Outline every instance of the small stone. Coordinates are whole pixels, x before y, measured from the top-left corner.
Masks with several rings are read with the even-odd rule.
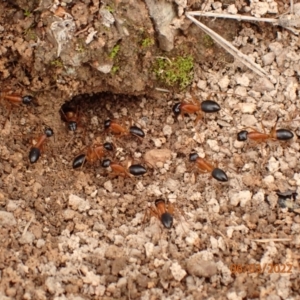
[[[189,274],[200,277],[204,277],[209,278],[216,274],[217,274],[217,267],[214,261],[206,261],[202,259],[202,254],[200,253],[196,253],[189,258],[187,262],[187,270]]]
[[[239,103],[238,106],[240,110],[243,114],[252,114],[256,109],[256,104],[254,103]]]
[[[106,181],[103,185],[106,190],[111,193],[113,190],[113,186],[111,181],[109,180],[110,181]]]
[[[175,280],[180,281],[186,276],[187,272],[176,262],[174,264],[173,262],[170,268],[172,274]]]
[[[106,231],[106,226],[104,224],[97,222],[96,221],[93,227],[93,230],[98,232],[102,233]]]
[[[122,248],[115,245],[111,245],[109,246],[108,246],[105,252],[105,257],[108,259],[114,259],[118,257],[122,257],[124,254]]]
[[[278,42],[273,42],[275,43],[271,43],[269,46],[269,49],[276,55],[274,56],[278,56],[282,53],[283,47],[282,43]]]
[[[252,127],[256,126],[258,122],[257,121],[257,120],[253,115],[245,114],[243,115],[242,116],[241,121],[241,125],[245,126],[246,127]]]
[[[165,187],[166,187],[171,191],[173,192],[176,191],[179,185],[179,182],[176,180],[170,178],[168,179],[167,179],[165,183]]]
[[[246,97],[248,95],[246,87],[242,86],[237,86],[235,90],[234,89],[234,94],[241,95],[239,96]]]
[[[236,78],[237,84],[242,85],[240,86],[248,87],[250,82],[250,81],[249,77],[245,74],[241,75],[243,76],[237,76]]]
[[[262,60],[264,64],[264,66],[271,65],[275,59],[275,54],[272,52],[270,52],[266,54],[262,57]]]
[[[231,14],[236,15],[238,11],[235,5],[233,4],[232,4],[228,6],[227,11],[230,15]]]
[[[211,149],[215,152],[219,152],[220,150],[220,148],[217,141],[215,140],[207,140],[207,143]]]
[[[75,211],[71,209],[66,209],[65,211],[64,209],[63,215],[65,220],[71,220],[73,219],[75,215]]]
[[[163,128],[163,134],[166,136],[170,136],[172,133],[172,127],[169,125],[165,125]]]
[[[45,240],[41,239],[38,239],[36,242],[36,247],[40,249],[41,248],[45,245],[46,241],[45,243]]]
[[[19,243],[22,244],[32,244],[35,238],[34,234],[28,231],[24,234],[23,234],[19,240]]]
[[[272,156],[269,160],[268,164],[268,168],[269,172],[273,173],[279,170],[279,166],[280,162],[278,161],[273,157]]]
[[[153,262],[155,268],[157,268],[163,266],[165,262],[164,260],[155,258],[154,260],[154,264]]]
[[[18,201],[9,200],[7,204],[6,208],[8,212],[12,212],[16,210],[19,206]],[[0,199],[1,201],[1,197],[0,195]]]
[[[164,163],[171,158],[171,151],[168,149],[154,149],[147,151],[144,156],[145,161],[149,163],[150,165],[155,166],[159,162]]]
[[[265,77],[261,78],[254,84],[254,85],[252,89],[255,91],[262,93],[273,91],[275,88],[271,81]]]
[[[88,210],[90,207],[90,206],[89,202],[73,194],[72,193],[69,197],[69,206],[70,206],[75,210],[79,210],[81,212]]]
[[[240,202],[241,207],[245,207],[246,203],[250,201],[252,196],[251,192],[247,190],[243,190],[245,191],[240,191],[237,193],[231,193],[230,196],[230,204],[234,206],[237,206]]]
[[[205,90],[207,86],[207,81],[205,80],[199,80],[197,83],[197,87],[202,90]]]
[[[228,87],[230,81],[227,75],[225,76],[218,81],[218,84],[221,89],[222,90],[226,90]]]
[[[154,244],[149,242],[148,242],[143,246],[145,247],[146,255],[147,257],[151,257],[153,253],[154,248]]]
[[[116,258],[112,263],[111,269],[111,273],[114,275],[118,275],[120,271],[121,271],[126,267],[126,263],[127,261],[126,257],[118,257],[120,258]]]
[[[15,218],[13,214],[9,212],[4,211],[0,211],[0,226],[13,226],[17,224],[15,223],[17,223]]]
[[[217,10],[222,8],[222,3],[218,1],[214,1],[213,3],[212,1],[212,6],[214,10]]]
[[[269,4],[268,13],[273,14],[278,14],[278,6],[276,2],[274,1],[269,1]],[[294,9],[294,14],[295,12],[295,7]]]
[[[274,177],[271,175],[266,176],[263,180],[263,182],[267,185],[275,183],[274,182]]]
[[[251,2],[251,4],[250,6],[252,10],[251,9],[251,14],[258,18],[264,15],[268,12],[269,7],[268,3],[264,2]]]
[[[105,74],[107,74],[111,72],[113,65],[113,63],[107,63],[105,64],[99,65],[97,66],[97,70]]]
[[[118,288],[124,287],[124,289],[127,284],[127,280],[128,281],[126,277],[122,277],[118,280],[117,285]]]
[[[157,138],[153,138],[152,140],[154,143],[155,147],[159,148],[163,145],[162,144],[161,140]]]

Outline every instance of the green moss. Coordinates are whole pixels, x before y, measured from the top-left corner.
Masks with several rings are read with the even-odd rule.
[[[31,28],[30,27],[24,31],[24,36],[25,36],[27,40],[32,40],[36,41],[37,40],[37,36],[35,32],[32,28]]]
[[[143,39],[141,43],[142,47],[148,47],[153,45],[154,44],[154,40],[150,38],[146,38],[144,39]]]
[[[113,13],[115,10],[113,6],[107,5],[106,4],[105,9],[111,13]]]
[[[109,54],[109,57],[112,59],[114,59],[117,55],[120,49],[120,45],[115,45],[112,50]]]
[[[213,46],[214,44],[214,40],[208,35],[204,35],[203,39],[203,43],[206,48],[209,48]]]
[[[154,64],[154,72],[159,80],[160,80],[165,84],[169,86],[174,86],[179,85],[180,88],[184,88],[191,84],[193,77],[193,58],[190,56],[185,57],[179,56],[171,60],[166,57],[158,57]]]
[[[27,9],[24,10],[24,15],[25,17],[29,17],[31,14],[31,12]]]
[[[76,44],[76,48],[75,48],[77,52],[82,53],[84,53],[86,51],[86,47],[84,41],[80,39],[78,39],[78,43]]]
[[[57,59],[52,61],[51,60],[50,65],[58,68],[62,68],[63,66],[63,62],[59,59]]]
[[[116,74],[118,72],[119,68],[119,66],[113,66],[111,72],[111,74]]]

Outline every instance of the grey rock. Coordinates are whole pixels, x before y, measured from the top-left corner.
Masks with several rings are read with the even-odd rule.
[[[162,1],[146,0],[146,4],[149,10],[149,13],[154,22],[156,29],[158,33],[158,39],[160,48],[165,51],[171,51],[174,47],[174,37],[175,31],[170,27],[172,20],[176,17],[176,13],[172,4],[172,3],[166,1]]]

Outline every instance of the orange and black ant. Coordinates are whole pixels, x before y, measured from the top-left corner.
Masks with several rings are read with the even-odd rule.
[[[189,155],[189,161],[195,163],[195,165],[200,173],[211,173],[211,176],[217,180],[223,182],[229,181],[228,180],[228,178],[225,172],[222,170],[218,168],[213,166],[213,164],[206,160],[200,157],[199,156],[197,153],[194,152]]]
[[[135,164],[131,165],[127,168],[120,164],[115,162],[113,162],[109,159],[104,159],[102,163],[102,167],[106,168],[110,167],[112,171],[113,176],[121,176],[125,178],[131,178],[132,180],[132,176],[139,176],[144,175],[147,171],[147,169],[143,166],[140,164]]]
[[[270,133],[266,133],[266,130],[262,122],[261,123],[263,129],[263,133],[258,131],[257,130],[252,128],[253,131],[249,132],[245,130],[241,131],[237,134],[237,140],[240,141],[245,141],[249,139],[258,143],[262,143],[268,141],[266,140],[270,140],[277,141],[275,140],[286,141],[291,139],[295,136],[294,135],[290,130],[284,129],[276,129],[277,124],[279,119],[279,117],[277,117],[275,124],[271,129]]]
[[[54,133],[52,129],[51,128],[47,128],[44,130],[44,134],[39,137],[35,145],[30,149],[29,156],[30,163],[36,163],[38,160],[40,156],[44,146],[46,139],[54,135]]]
[[[64,103],[61,108],[60,110],[61,118],[64,122],[66,122],[70,131],[76,131],[81,125],[81,114],[80,114],[78,106],[76,106],[76,109],[73,107],[68,103]]]
[[[173,218],[174,210],[175,210],[174,206],[170,203],[166,204],[165,200],[161,199],[159,199],[155,201],[155,205],[149,206],[145,214],[144,219],[148,219],[152,216],[153,216],[160,220],[164,227],[168,229],[172,228],[173,222]]]
[[[85,153],[83,153],[77,156],[73,161],[73,165],[72,165],[74,169],[78,168],[84,165],[85,162],[88,162],[89,164],[93,164],[97,161],[102,159],[105,155],[107,151],[113,151],[114,148],[112,143],[107,142],[102,145],[96,144],[90,145],[92,146],[87,147]]]
[[[183,118],[184,114],[191,114],[196,113],[197,117],[195,121],[196,123],[202,118],[203,112],[208,113],[213,113],[217,112],[221,109],[220,105],[216,102],[212,100],[206,100],[200,103],[192,96],[192,100],[186,100],[175,104],[172,109],[177,118],[180,114]]]
[[[121,125],[115,120],[114,120],[109,119],[104,122],[104,130],[107,131],[111,132],[113,134],[120,136],[125,136],[132,135],[140,139],[142,139],[146,136],[145,135],[144,131],[140,128],[136,126],[130,126],[129,129],[124,127]]]
[[[0,98],[1,98],[8,101],[11,104],[17,106],[21,104],[23,104],[27,105],[33,102],[33,97],[29,95],[23,96],[20,95],[20,94],[3,91],[4,92],[0,92]]]

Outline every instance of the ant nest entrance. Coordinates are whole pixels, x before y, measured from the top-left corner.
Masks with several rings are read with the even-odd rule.
[[[147,168],[143,161],[143,157],[146,150],[151,146],[151,142],[147,136],[147,134],[150,118],[144,116],[144,108],[147,100],[143,97],[138,97],[129,95],[115,94],[108,92],[93,94],[86,94],[78,95],[67,101],[61,106],[59,111],[63,125],[64,123],[67,146],[71,151],[73,158],[70,158],[78,169],[94,169],[99,166],[101,175],[110,171],[106,168],[101,167],[101,162],[105,159],[110,159],[114,164],[118,164],[126,170],[133,176],[143,176],[145,172],[135,172],[136,168],[131,172],[132,167],[137,165],[143,168]],[[108,151],[104,145],[111,143],[114,151]],[[116,174],[122,176],[124,173]]]

